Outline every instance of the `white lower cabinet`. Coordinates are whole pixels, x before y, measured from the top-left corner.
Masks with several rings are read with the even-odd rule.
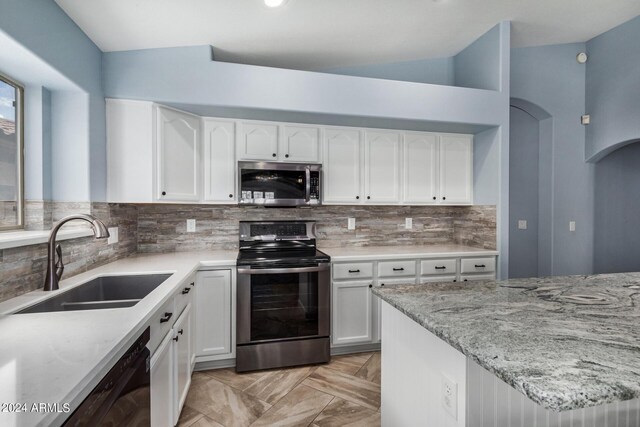
[[[179,415],[186,399],[191,382],[191,378],[192,366],[191,362],[192,348],[191,341],[192,337],[191,322],[192,309],[190,303],[185,309],[176,322],[173,328],[172,344],[174,348],[174,357],[175,388],[176,394],[175,399],[176,409],[174,413],[174,425],[177,424]]]
[[[175,418],[174,413],[174,360],[172,334],[170,331],[164,339],[151,359],[151,424],[155,427],[173,427]]]
[[[373,337],[372,304],[372,296],[370,288],[372,287],[372,281],[351,281],[347,282],[333,282],[332,297],[332,345],[337,346],[341,345],[354,344],[370,343]]]
[[[195,289],[195,322],[197,326],[195,337],[195,351],[198,361],[208,361],[235,358],[235,335],[234,331],[235,319],[235,289],[233,277],[231,270],[217,270],[213,271],[198,271]]]
[[[167,331],[160,344],[151,359],[151,425],[162,427],[166,426],[171,427],[176,425],[190,386],[193,367],[193,346],[192,293],[184,292],[182,287],[170,302],[175,306],[183,307],[178,318],[170,317],[171,321],[176,320]],[[162,307],[161,311],[166,308]]]

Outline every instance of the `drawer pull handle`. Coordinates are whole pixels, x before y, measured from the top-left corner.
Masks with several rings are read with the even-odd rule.
[[[168,322],[171,318],[173,313],[165,312],[163,317],[160,319],[160,323],[163,323]]]
[[[185,294],[188,294],[190,292],[191,288],[184,288],[182,292],[183,296]]]
[[[358,269],[356,270],[348,270],[349,273],[360,273],[360,270]]]
[[[404,268],[394,268],[391,270],[396,271],[404,271]]]
[[[195,282],[191,282],[190,285],[191,286],[195,286]]]
[[[475,268],[484,268],[487,266],[484,264],[475,264]]]
[[[446,269],[446,266],[435,266],[434,268],[437,270],[442,270]]]
[[[183,335],[183,331],[184,333],[183,329],[180,329],[178,332],[178,334]]]
[[[179,338],[178,336],[177,336],[171,339],[175,341],[178,342]]]

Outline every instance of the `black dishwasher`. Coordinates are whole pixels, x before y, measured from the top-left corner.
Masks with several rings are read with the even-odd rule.
[[[143,333],[118,361],[115,365],[74,412],[65,422],[63,426],[150,426],[150,378],[149,359],[150,353],[146,346],[150,338],[150,331],[148,327]]]

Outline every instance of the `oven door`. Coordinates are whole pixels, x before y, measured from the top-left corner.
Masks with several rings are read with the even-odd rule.
[[[287,268],[257,269],[238,267],[237,312],[237,345],[255,344],[265,342],[285,341],[310,338],[328,337],[330,328],[330,307],[330,267],[329,263],[322,263],[315,266]]]

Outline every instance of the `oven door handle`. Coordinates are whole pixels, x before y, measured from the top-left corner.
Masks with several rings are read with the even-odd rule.
[[[317,272],[326,271],[330,269],[330,263],[323,263],[315,267],[308,267],[286,268],[259,269],[243,268],[237,268],[237,274],[270,274],[293,273],[300,273]]]

